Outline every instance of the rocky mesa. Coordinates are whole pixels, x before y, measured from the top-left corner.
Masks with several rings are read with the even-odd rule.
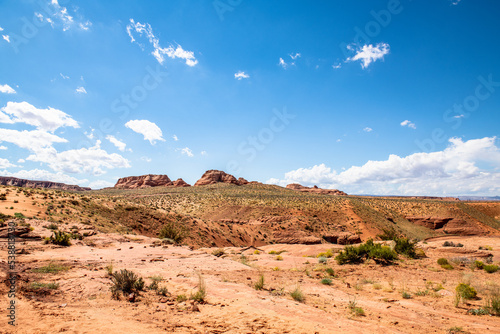
[[[167,175],[160,175],[148,174],[146,175],[125,177],[118,180],[114,187],[121,189],[136,189],[154,187],[166,186],[185,187],[189,187],[190,185],[180,178],[172,182]]]
[[[344,192],[336,189],[326,189],[318,188],[316,185],[312,187],[308,187],[295,183],[291,184],[288,184],[285,188],[303,192],[308,192],[322,194],[327,194],[340,196],[344,196],[348,195]]]
[[[23,187],[30,188],[40,188],[55,189],[71,191],[88,191],[92,189],[85,187],[81,187],[77,185],[67,185],[67,184],[48,181],[41,181],[22,179],[17,178],[13,177],[0,177],[0,185],[11,186]]]
[[[207,170],[202,176],[193,186],[200,186],[219,183],[226,183],[230,184],[241,185],[248,184],[249,182],[243,178],[236,179],[234,176],[223,171],[215,170]]]

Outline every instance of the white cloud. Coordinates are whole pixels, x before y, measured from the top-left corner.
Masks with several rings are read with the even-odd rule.
[[[239,80],[244,79],[248,79],[250,76],[244,72],[242,71],[240,71],[234,74],[235,79]]]
[[[106,173],[102,168],[112,169],[117,168],[130,168],[129,161],[118,154],[114,153],[110,154],[99,147],[101,143],[98,139],[95,146],[88,148],[84,148],[69,150],[61,152],[57,152],[53,147],[50,147],[38,150],[33,154],[27,157],[26,160],[45,163],[52,169],[57,172],[74,173],[91,173],[94,175],[100,175]]]
[[[144,156],[140,158],[142,159],[140,160],[144,161],[148,162],[148,163],[152,161],[152,159],[148,157]]]
[[[279,65],[284,69],[286,69],[288,66],[288,64],[283,60],[284,59],[280,57],[279,60]]]
[[[123,142],[119,140],[113,136],[111,135],[107,135],[106,138],[109,141],[121,151],[124,152],[126,148],[126,143]]]
[[[405,126],[410,127],[408,128],[416,129],[416,125],[412,122],[408,120],[406,120],[400,123],[400,125],[404,127]]]
[[[201,155],[204,156],[208,155],[207,154],[207,152],[205,151],[201,151]]]
[[[38,109],[32,105],[26,102],[8,102],[6,106],[0,109],[0,123],[23,123],[34,126],[41,130],[53,132],[60,127],[68,126],[75,128],[79,128],[78,123],[69,115],[60,110],[49,107],[48,109]],[[12,118],[6,117],[8,114]]]
[[[115,183],[110,182],[105,180],[98,180],[90,183],[89,186],[92,189],[101,189],[107,187],[113,187]]]
[[[0,168],[4,168],[2,169],[13,167],[17,167],[17,166],[11,163],[10,162],[9,160],[2,158],[0,158]]]
[[[70,79],[70,77],[65,75],[61,73],[60,72],[60,76],[64,79],[67,80],[65,79]]]
[[[363,130],[363,131],[368,132],[374,131],[373,130],[373,129],[369,127],[365,127]]]
[[[302,56],[301,55],[300,53],[296,53],[294,54],[290,54],[289,56],[294,60]]]
[[[460,0],[451,0],[451,4],[453,5],[457,5],[462,1]]]
[[[4,129],[0,128],[0,143],[2,141],[11,143],[21,148],[36,151],[49,147],[51,147],[53,143],[64,143],[68,141],[65,139],[45,131],[39,130],[28,131],[26,130],[21,131],[9,129]]]
[[[21,163],[25,163],[25,160],[23,159],[18,159],[18,161],[16,162]]]
[[[191,66],[189,67],[195,66],[198,62],[195,57],[193,52],[184,50],[180,45],[174,46],[170,44],[167,48],[161,48],[159,40],[154,34],[152,28],[149,23],[142,24],[139,22],[136,23],[133,19],[130,19],[130,24],[126,28],[128,34],[131,39],[131,43],[137,41],[134,37],[134,32],[138,34],[142,37],[144,35],[148,39],[149,43],[153,46],[153,50],[151,53],[160,64],[163,64],[165,60],[165,55],[172,59],[179,58],[185,60],[186,65]],[[144,45],[137,43],[138,44],[144,49]]]
[[[461,115],[456,115],[452,117],[454,118],[458,118],[456,119],[463,118],[466,116],[464,114],[459,114]]]
[[[53,28],[58,27],[62,27],[63,31],[67,31],[72,28],[75,27],[87,32],[92,24],[90,21],[86,20],[78,13],[76,8],[73,11],[71,15],[67,8],[62,6],[55,0],[50,2],[48,7],[52,8],[45,8],[45,13],[50,16],[45,17],[40,13],[35,13],[35,15],[41,22],[45,21],[50,24]]]
[[[81,86],[82,87],[78,87],[75,91],[78,93],[87,94],[87,92],[85,88]]]
[[[355,56],[346,59],[346,62],[353,61],[361,61],[361,65],[363,69],[367,68],[371,63],[384,58],[385,55],[389,54],[390,48],[389,44],[385,43],[379,43],[374,46],[370,44],[371,45],[365,45],[362,47],[357,49]]]
[[[53,173],[45,170],[35,169],[33,170],[23,170],[16,172],[0,171],[3,176],[17,177],[18,178],[32,180],[47,181],[63,183],[73,185],[81,185],[86,183],[89,181],[86,179],[79,179],[66,175],[63,172]]]
[[[343,66],[341,65],[343,64],[340,63],[332,65],[332,68],[335,69],[339,69]]]
[[[3,39],[9,43],[10,43],[10,39],[9,35],[2,35]]]
[[[174,141],[178,141],[180,139],[174,134],[172,137]]]
[[[157,140],[161,141],[165,141],[162,136],[162,132],[160,128],[154,123],[147,120],[130,120],[124,125],[129,128],[135,132],[144,135],[144,140],[148,140],[153,146]]]
[[[181,154],[186,155],[189,157],[194,157],[194,154],[193,154],[191,149],[187,147],[181,149]]]
[[[1,26],[0,29],[0,31],[3,31],[4,30]]]
[[[16,92],[13,88],[6,84],[2,85],[0,85],[0,93],[13,94],[17,93]]]
[[[5,146],[1,145],[0,148],[0,150],[6,150],[9,149]]]
[[[495,145],[496,137],[484,137],[486,138],[464,141],[458,138],[449,139],[450,145],[442,151],[427,153],[417,153],[404,157],[391,154],[387,160],[379,161],[368,161],[362,166],[353,166],[344,171],[339,173],[324,164],[317,165],[309,168],[302,168],[286,173],[284,180],[270,179],[267,183],[284,185],[295,182],[307,185],[316,185],[326,188],[337,188],[352,194],[377,194],[450,196],[475,194],[486,195],[497,195],[500,191],[500,148]]]

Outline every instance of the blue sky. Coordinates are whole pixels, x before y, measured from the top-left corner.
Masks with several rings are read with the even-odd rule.
[[[500,107],[499,22],[500,4],[490,0],[437,0],[431,5],[420,1],[249,1],[245,0],[185,1],[86,1],[40,0],[0,2],[0,175],[49,180],[99,188],[113,185],[120,176],[166,173],[172,179],[182,178],[192,185],[207,169],[220,169],[251,180],[283,185],[294,182],[340,189],[353,194],[446,195],[499,195],[500,189],[499,111]]]

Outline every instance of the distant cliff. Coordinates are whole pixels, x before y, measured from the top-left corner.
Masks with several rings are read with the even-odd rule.
[[[191,186],[181,179],[179,179],[173,182],[170,179],[167,175],[159,175],[147,174],[149,175],[136,176],[132,176],[121,178],[118,180],[114,187],[122,189],[131,189],[144,188],[164,186],[187,187]]]
[[[299,184],[293,183],[295,184],[288,184],[285,188],[303,192],[308,192],[322,194],[328,194],[340,196],[343,196],[348,195],[344,192],[336,189],[326,189],[318,188],[317,186],[311,187],[306,187]]]
[[[17,178],[13,177],[0,177],[0,185],[13,186],[31,188],[40,188],[55,189],[75,191],[88,191],[92,189],[85,187],[81,187],[77,185],[67,185],[67,184],[48,181],[38,181],[22,179]]]

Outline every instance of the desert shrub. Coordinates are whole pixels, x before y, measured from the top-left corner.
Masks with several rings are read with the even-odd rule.
[[[280,255],[277,255],[275,259],[278,261],[282,261],[283,259],[284,258]]]
[[[177,302],[183,302],[187,300],[187,299],[186,295],[182,294],[178,295],[176,298]]]
[[[108,276],[112,276],[113,274],[113,264],[110,264],[106,266],[105,269]]]
[[[376,236],[378,237],[382,240],[394,240],[399,237],[398,233],[393,229],[383,229],[383,233]]]
[[[446,270],[452,270],[455,268],[450,264],[443,264],[445,265],[441,265],[441,269],[442,268]]]
[[[326,273],[331,276],[335,276],[335,273],[333,269],[329,267],[325,269]]]
[[[297,286],[290,294],[291,296],[295,301],[302,302],[306,299],[305,298],[299,286]]]
[[[439,258],[437,261],[438,264],[442,266],[442,265],[446,265],[449,264],[448,260],[445,258]]]
[[[500,316],[500,293],[497,289],[497,291],[491,293],[487,296],[486,301],[486,307],[485,307],[489,312],[491,315]]]
[[[475,268],[479,269],[483,269],[484,263],[482,261],[476,260],[474,263]]]
[[[58,225],[54,223],[52,223],[48,225],[45,228],[52,230],[58,230]]]
[[[157,294],[163,296],[167,296],[171,294],[169,293],[167,288],[165,287],[160,287],[162,288],[157,288],[156,290]]]
[[[122,292],[124,294],[141,291],[144,287],[144,283],[143,279],[133,272],[126,269],[123,269],[118,272],[116,271],[112,274],[111,279],[113,284],[111,288],[112,293],[115,298],[119,299],[119,292]]]
[[[469,309],[467,312],[467,314],[476,315],[489,315],[490,313],[487,309],[483,308],[478,308],[476,309]]]
[[[319,257],[318,259],[318,263],[324,264],[327,263],[328,260],[327,257]]]
[[[54,231],[52,235],[50,238],[46,238],[44,242],[62,246],[70,246],[71,244],[70,239],[70,234],[60,231]]]
[[[219,248],[212,251],[212,255],[217,256],[215,257],[220,257],[224,255],[225,253],[224,249],[220,248]]]
[[[202,276],[198,272],[198,289],[195,294],[191,294],[190,299],[196,301],[200,303],[202,303],[205,301],[206,295],[206,285],[204,280]]]
[[[384,246],[380,244],[374,244],[371,239],[364,244],[357,246],[346,246],[335,259],[337,263],[341,265],[349,263],[353,264],[357,263],[361,263],[368,259],[373,259],[375,262],[385,264],[392,264],[392,262],[398,258],[396,252],[390,249],[390,247]]]
[[[262,290],[264,286],[264,276],[262,273],[259,277],[259,279],[255,282],[254,286],[255,290]]]
[[[15,212],[17,213],[14,213],[15,218],[21,219],[25,219],[26,217],[21,213]]]
[[[30,284],[30,288],[33,290],[44,289],[52,289],[54,290],[59,288],[59,284],[57,283],[46,283],[34,282]]]
[[[43,267],[37,268],[32,269],[32,272],[41,273],[49,273],[56,274],[62,271],[66,271],[70,269],[68,266],[66,266],[59,264],[53,263],[49,263],[48,265]]]
[[[402,254],[410,258],[417,258],[416,249],[415,244],[416,246],[416,242],[411,241],[407,238],[406,237],[403,237],[399,238],[395,238],[394,240],[396,243],[396,247],[395,245],[394,249],[397,253]]]
[[[158,236],[160,239],[165,239],[163,238],[172,239],[175,243],[179,243],[187,236],[187,232],[186,229],[177,222],[177,223],[170,222],[166,224],[161,228],[161,229]]]
[[[258,250],[254,250],[253,254],[255,255],[259,255],[260,253],[260,251]]]
[[[333,250],[331,249],[329,249],[325,252],[321,252],[315,257],[319,258],[322,257],[326,258],[330,258],[334,256]]]
[[[327,285],[331,285],[332,284],[332,280],[329,278],[324,278],[321,280],[321,284]]]
[[[487,273],[493,273],[497,272],[499,268],[498,265],[484,265],[483,268]]]
[[[462,301],[474,299],[477,295],[477,292],[474,287],[473,288],[470,284],[464,283],[459,283],[455,289],[455,306],[459,306],[457,305]]]
[[[409,292],[405,291],[403,291],[402,294],[402,298],[405,299],[411,299],[411,294]]]
[[[355,299],[354,300],[350,300],[348,304],[348,309],[356,316],[364,316],[365,314],[364,310],[361,307],[357,306],[357,303]]]

